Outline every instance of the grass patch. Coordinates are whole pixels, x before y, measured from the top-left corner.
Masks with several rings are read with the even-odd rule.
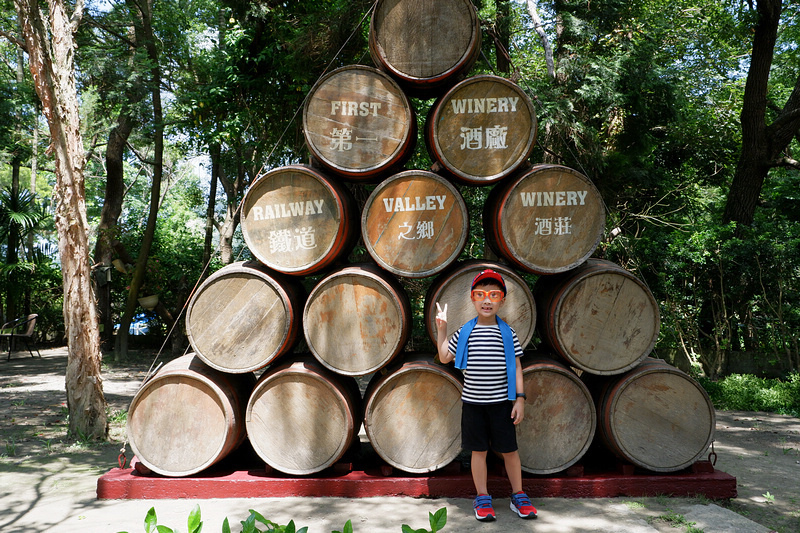
[[[785,379],[775,379],[761,378],[748,374],[733,374],[716,381],[703,377],[699,377],[698,381],[708,393],[715,408],[721,410],[764,411],[796,417],[800,417],[800,373],[792,373]]]

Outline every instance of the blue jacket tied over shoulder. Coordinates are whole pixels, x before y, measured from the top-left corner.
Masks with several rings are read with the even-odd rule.
[[[506,362],[508,387],[508,400],[513,401],[516,399],[516,371],[515,352],[511,327],[497,315],[496,320],[501,332],[502,339]],[[468,340],[471,333],[477,323],[477,317],[464,324],[459,335],[456,353],[455,363],[455,367],[462,370],[466,369],[467,365],[468,351]]]

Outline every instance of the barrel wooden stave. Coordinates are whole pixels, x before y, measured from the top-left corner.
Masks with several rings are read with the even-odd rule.
[[[577,375],[565,365],[550,357],[541,354],[527,355],[522,359],[524,390],[527,396],[524,419],[517,428],[517,438],[523,471],[535,474],[549,474],[563,471],[578,462],[587,452],[595,435],[597,424],[595,405],[590,392]]]
[[[357,440],[361,421],[361,399],[358,386],[352,377],[335,374],[324,367],[309,354],[296,356],[293,360],[268,369],[259,379],[248,402],[246,413],[247,435],[254,450],[267,465],[287,474],[304,475],[320,472],[335,464]]]
[[[270,268],[285,274],[300,276],[318,273],[343,260],[352,249],[358,237],[358,209],[351,193],[345,186],[316,169],[302,165],[288,165],[268,172],[258,177],[247,191],[242,202],[242,232],[249,249],[258,260]]]
[[[303,324],[306,341],[311,352],[325,367],[344,375],[357,376],[372,373],[389,364],[403,349],[410,335],[411,321],[410,303],[404,289],[392,275],[371,264],[359,264],[340,268],[323,277],[309,294],[304,311]]]
[[[397,80],[407,94],[416,97],[428,98],[442,93],[468,73],[480,54],[481,30],[476,10],[469,0],[379,0],[371,18],[369,41],[369,50],[374,63]]]
[[[412,155],[416,142],[417,127],[414,109],[401,89],[391,77],[375,68],[359,65],[350,65],[335,70],[319,79],[306,99],[303,117],[304,135],[309,149],[317,160],[329,170],[346,179],[370,181],[394,169],[400,168]]]
[[[435,471],[451,463],[458,455],[461,448],[460,433],[462,377],[453,367],[433,363],[434,354],[420,354],[412,353],[405,356],[402,361],[391,366],[386,373],[376,373],[371,380],[364,395],[364,426],[369,440],[377,454],[390,465],[403,471],[413,473],[422,473]]]
[[[466,205],[459,191],[445,179],[432,172],[420,170],[410,170],[396,174],[379,184],[370,195],[362,212],[362,237],[368,252],[379,265],[395,275],[412,278],[419,278],[433,275],[441,271],[458,258],[464,247],[468,236],[469,216]]]
[[[429,336],[435,345],[437,341],[436,314],[436,302],[442,307],[448,305],[448,318],[447,335],[448,339],[462,325],[476,316],[476,312],[470,298],[471,282],[480,271],[488,268],[499,272],[504,278],[507,288],[506,300],[498,315],[516,331],[522,347],[527,346],[535,332],[537,310],[533,295],[525,280],[511,268],[499,262],[476,260],[469,260],[455,264],[435,278],[426,292],[424,314],[425,325]]]
[[[222,460],[239,446],[246,437],[244,414],[247,399],[255,383],[254,374],[226,374],[209,367],[193,354],[188,354],[165,364],[157,374],[144,383],[133,399],[128,411],[127,434],[132,450],[140,462],[154,472],[168,477],[183,477],[200,472]]]
[[[509,176],[526,163],[533,150],[537,134],[537,121],[532,102],[525,92],[511,81],[492,75],[476,75],[461,81],[438,100],[431,109],[426,120],[425,139],[431,157],[456,179],[468,185],[489,185]]]
[[[217,370],[233,373],[251,372],[261,368],[290,351],[295,346],[301,331],[301,321],[304,296],[302,288],[296,280],[282,276],[254,261],[230,264],[224,267],[205,280],[193,295],[187,307],[186,320],[186,333],[192,347],[200,359]]]
[[[600,375],[620,374],[637,366],[652,350],[659,335],[660,321],[658,305],[649,289],[631,273],[610,261],[591,259],[579,267],[561,275],[540,277],[533,288],[538,308],[539,330],[544,341],[571,364],[587,372]]]
[[[516,267],[540,275],[555,274],[567,271],[580,265],[589,258],[599,244],[605,225],[605,207],[599,192],[588,178],[575,170],[559,165],[535,165],[532,169],[503,182],[492,190],[485,204],[483,216],[487,242],[495,252]]]
[[[714,407],[702,386],[685,373],[660,360],[648,358],[637,367],[621,375],[608,378],[597,404],[598,420],[598,435],[602,443],[615,455],[645,469],[656,472],[675,472],[690,466],[704,454],[713,440],[716,424]]]

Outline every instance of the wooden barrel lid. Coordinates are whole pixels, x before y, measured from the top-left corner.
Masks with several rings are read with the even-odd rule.
[[[459,191],[446,180],[434,173],[421,170],[409,170],[395,175],[380,183],[369,197],[362,212],[361,231],[367,251],[380,266],[396,275],[413,278],[427,277],[440,272],[457,259],[466,244],[469,217],[466,205]]]
[[[277,358],[291,350],[300,334],[300,322],[303,302],[301,288],[289,279],[279,278],[275,274],[256,262],[239,262],[222,268],[203,282],[192,297],[187,307],[186,331],[190,344],[200,358],[208,365],[218,370],[234,373],[252,372],[265,366]]]
[[[598,430],[602,439],[615,454],[645,469],[657,472],[674,472],[690,466],[704,454],[713,440],[716,425],[715,412],[707,393],[702,386],[685,373],[661,361],[649,358],[638,367],[611,380],[598,404]]]
[[[372,67],[353,65],[340,68],[322,77],[313,87],[306,100],[303,117],[303,130],[309,149],[322,165],[345,178],[352,179],[370,179],[394,168],[400,167],[412,155],[415,144],[417,131],[415,113],[406,96],[396,82],[386,74]]]
[[[370,53],[375,64],[388,72],[413,96],[428,96],[442,92],[471,70],[480,52],[481,36],[480,22],[475,8],[470,0],[378,0],[371,19],[369,42]]]
[[[524,418],[517,428],[517,437],[523,471],[535,474],[550,474],[565,470],[580,460],[589,449],[596,431],[597,421],[595,406],[590,392],[577,375],[566,366],[550,358],[526,355],[522,360],[524,388],[527,395]]]
[[[599,243],[605,228],[605,207],[599,192],[588,178],[573,169],[556,165],[538,165],[528,172],[499,185],[492,190],[486,203],[483,214],[488,242],[499,255],[521,269],[538,274],[552,274],[566,271],[578,266],[591,256]]]
[[[256,453],[270,466],[282,472],[297,475],[309,474],[321,471],[337,462],[353,443],[360,427],[360,397],[356,398],[350,392],[353,388],[342,385],[340,381],[354,378],[333,374],[310,357],[269,369],[261,376],[250,398],[246,413],[246,424],[248,437]]]
[[[358,235],[357,207],[351,193],[345,187],[314,169],[301,165],[291,165],[278,168],[258,177],[248,190],[242,202],[242,232],[249,249],[257,259],[273,270],[292,275],[307,275],[318,272],[346,256],[352,248]]]
[[[433,363],[433,354],[409,354],[399,367],[395,366],[385,374],[375,374],[368,387],[364,399],[364,425],[369,440],[378,455],[389,464],[405,472],[418,473],[432,472],[449,464],[456,458],[461,449],[461,401],[462,383],[459,374],[450,367]]]
[[[590,259],[580,267],[562,275],[539,277],[534,288],[543,339],[559,354],[576,367],[593,374],[603,375],[620,374],[637,366],[654,348],[660,329],[660,320],[658,304],[647,286],[632,274],[621,267],[605,260]]]
[[[431,339],[436,345],[437,339],[437,332],[435,320],[437,301],[443,308],[446,303],[448,307],[448,339],[462,325],[476,316],[476,312],[470,298],[471,281],[480,271],[488,268],[497,271],[504,278],[507,288],[506,300],[498,315],[515,330],[523,349],[530,342],[535,331],[537,309],[533,295],[525,280],[508,266],[496,262],[473,260],[456,264],[436,278],[428,289],[425,300],[425,325]]]
[[[429,113],[426,125],[426,140],[431,156],[457,179],[471,185],[485,185],[493,183],[511,174],[527,161],[533,150],[537,132],[537,121],[532,102],[523,90],[509,80],[494,75],[479,75],[468,78],[459,83],[438,100]]]
[[[243,416],[246,397],[256,380],[252,374],[246,375],[227,376],[207,366],[191,353],[165,364],[156,375],[144,383],[131,402],[127,424],[128,439],[137,458],[149,469],[162,475],[173,477],[187,476],[202,471],[222,459],[242,442],[245,436],[244,420]]]
[[[304,310],[303,323],[306,341],[311,352],[325,367],[341,374],[355,376],[369,374],[382,368],[402,351],[410,335],[411,316],[409,299],[402,287],[392,275],[374,266],[364,264],[348,266],[335,271],[322,278],[310,293]]]

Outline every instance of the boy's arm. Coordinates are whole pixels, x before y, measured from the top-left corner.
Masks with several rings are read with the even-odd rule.
[[[438,312],[435,320],[437,329],[437,351],[440,363],[446,364],[454,360],[455,355],[450,352],[448,348],[449,340],[447,336],[447,303],[443,310],[437,301],[436,305]]]
[[[521,397],[517,397],[513,404],[511,416],[514,424],[515,425],[519,424],[524,418],[525,399]],[[516,368],[516,389],[517,393],[524,393],[524,381],[520,358],[516,356],[515,360]]]

